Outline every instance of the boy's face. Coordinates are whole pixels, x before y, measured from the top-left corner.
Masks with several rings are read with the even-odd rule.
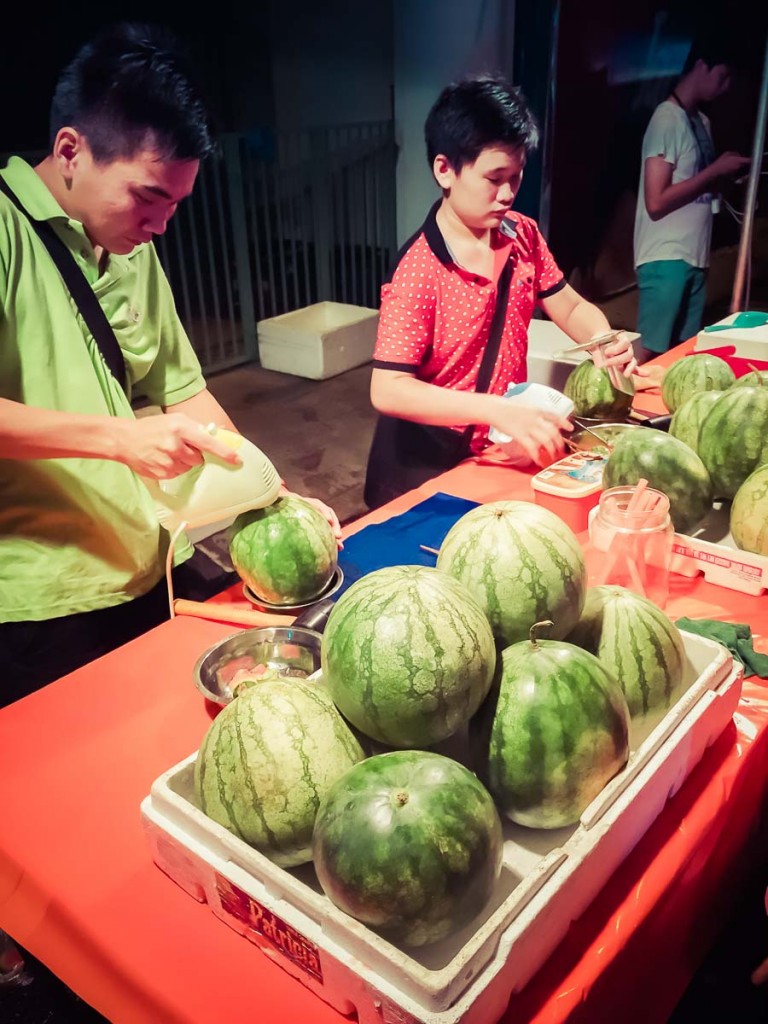
[[[732,75],[731,66],[724,64],[717,64],[710,67],[701,61],[700,89],[702,102],[709,102],[724,94],[730,87]]]
[[[498,225],[511,208],[522,181],[526,158],[523,147],[513,148],[501,145],[484,148],[473,164],[465,164],[457,174],[445,156],[439,155],[435,158],[433,169],[436,178],[445,195],[445,199],[453,211],[466,226],[475,231],[484,231]]]
[[[79,134],[77,143],[66,159],[66,212],[72,217],[81,221],[92,243],[118,255],[130,253],[137,245],[151,240],[154,235],[163,234],[180,201],[192,192],[199,165],[198,160],[163,160],[151,149],[141,151],[129,158],[120,158],[110,163],[96,163],[84,137]]]

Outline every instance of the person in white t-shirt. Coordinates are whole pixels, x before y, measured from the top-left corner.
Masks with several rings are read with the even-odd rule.
[[[725,181],[745,174],[751,159],[729,151],[716,158],[709,121],[699,107],[728,91],[733,65],[723,53],[692,46],[679,80],[672,92],[654,111],[643,138],[641,169],[634,232],[634,256],[639,292],[638,330],[642,336],[641,363],[694,335],[700,329],[706,294],[706,272],[709,260],[713,214],[719,207],[718,187]]]

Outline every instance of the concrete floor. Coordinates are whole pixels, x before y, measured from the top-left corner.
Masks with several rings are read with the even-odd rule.
[[[332,506],[343,523],[367,511],[362,497],[366,463],[376,416],[369,399],[370,365],[363,365],[326,380],[316,381],[264,369],[257,365],[251,364],[209,377],[209,389],[227,411],[240,431],[263,450],[272,461],[290,489],[305,495],[319,498]]]

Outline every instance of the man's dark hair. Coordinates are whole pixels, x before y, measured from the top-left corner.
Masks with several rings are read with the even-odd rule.
[[[108,163],[120,158],[131,158],[143,149],[155,149],[164,160],[203,159],[215,150],[212,128],[199,86],[194,80],[189,61],[175,38],[163,27],[124,23],[109,28],[84,45],[60,76],[53,97],[50,116],[51,145],[61,127],[72,126],[84,135],[97,163]]]
[[[536,148],[539,140],[539,129],[522,93],[502,78],[484,75],[466,78],[444,88],[428,115],[424,126],[428,162],[431,168],[437,154],[444,154],[457,174],[465,164],[473,164],[483,149],[492,146],[522,147],[528,155]]]

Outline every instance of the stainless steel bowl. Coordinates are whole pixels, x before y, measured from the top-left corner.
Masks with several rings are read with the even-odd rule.
[[[321,635],[317,631],[303,627],[283,626],[248,629],[234,634],[220,641],[203,653],[196,663],[193,672],[196,687],[210,700],[225,706],[234,698],[230,683],[241,670],[249,671],[261,668],[271,669],[289,678],[307,678],[320,668]]]
[[[615,443],[624,432],[635,429],[642,424],[601,421],[579,417],[579,422],[590,427],[590,431],[577,428],[568,436],[573,443],[583,449],[590,449],[600,445],[600,439],[609,444]]]

